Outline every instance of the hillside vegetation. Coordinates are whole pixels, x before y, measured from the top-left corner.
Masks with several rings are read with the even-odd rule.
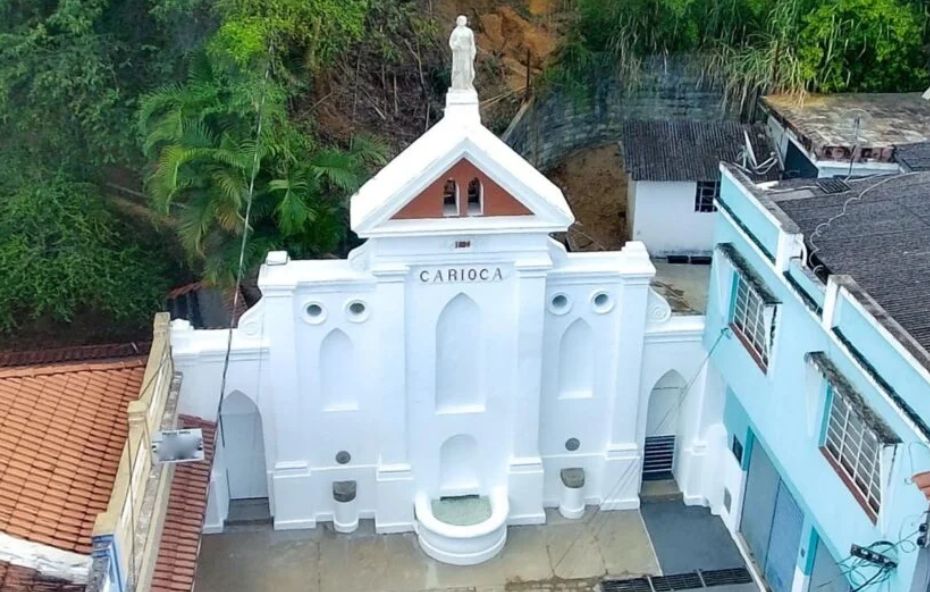
[[[930,83],[930,5],[924,0],[623,0],[576,0],[573,26],[559,54],[560,63],[550,76],[555,82],[578,86],[590,85],[590,78],[612,70],[633,81],[642,58],[651,55],[687,54],[704,59],[707,76],[721,80],[727,87],[730,97],[744,102],[765,93],[850,92],[892,92],[923,91]]]
[[[447,36],[455,14],[468,14],[479,39],[478,79],[486,125],[501,132],[523,99],[541,83],[585,86],[607,69],[634,77],[637,64],[648,54],[686,52],[707,56],[709,73],[725,78],[735,97],[766,91],[914,91],[927,85],[928,8],[918,0],[433,0],[10,0],[0,5],[0,325],[0,348],[142,336],[170,286],[197,279],[228,286],[234,281],[245,233],[244,270],[252,276],[267,249],[286,249],[297,257],[341,256],[357,242],[347,227],[347,198],[381,164],[427,129],[441,114],[448,79]]]

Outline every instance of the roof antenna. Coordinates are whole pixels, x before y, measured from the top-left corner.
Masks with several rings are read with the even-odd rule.
[[[859,149],[859,145],[861,126],[863,114],[868,117],[869,113],[865,110],[860,108],[855,108],[848,111],[849,115],[855,112],[859,112],[852,121],[854,126],[854,142],[849,157],[850,161],[848,171],[846,178],[847,180],[852,177],[852,172],[856,157],[857,150]]]

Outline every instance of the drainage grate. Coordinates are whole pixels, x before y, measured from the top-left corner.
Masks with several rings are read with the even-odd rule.
[[[822,178],[817,180],[815,182],[822,191],[827,194],[835,194],[844,193],[850,191],[851,187],[841,179],[835,178]]]
[[[657,592],[669,592],[675,590],[685,590],[698,588],[702,588],[702,582],[700,577],[697,572],[686,573],[669,575],[650,578],[653,588]]]
[[[635,579],[617,580],[605,580],[602,584],[602,592],[652,592],[649,582],[646,578],[633,578]]]
[[[748,570],[744,568],[737,568],[733,569],[728,569],[705,571],[700,572],[706,587],[725,585],[753,583],[752,578]]]
[[[724,585],[747,584],[753,581],[751,576],[745,568],[700,571],[644,578],[637,578],[621,580],[604,580],[601,587],[603,592],[670,592],[714,587]]]

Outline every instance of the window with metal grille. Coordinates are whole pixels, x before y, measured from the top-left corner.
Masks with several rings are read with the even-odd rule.
[[[459,212],[459,207],[458,203],[459,197],[459,192],[457,183],[453,179],[449,179],[444,183],[443,198],[443,216],[457,216]]]
[[[825,436],[822,449],[842,478],[873,514],[877,516],[881,505],[880,462],[881,440],[859,411],[842,392],[830,386],[830,404]]]
[[[766,305],[761,295],[751,283],[741,273],[737,272],[735,280],[736,285],[731,316],[731,327],[762,368],[766,369],[769,359],[769,346],[770,322],[766,314]]]
[[[695,206],[694,208],[696,212],[714,212],[718,210],[713,200],[719,197],[720,189],[720,185],[719,181],[699,181],[697,184],[695,199]]]

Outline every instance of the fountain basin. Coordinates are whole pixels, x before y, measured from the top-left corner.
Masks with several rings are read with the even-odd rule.
[[[472,565],[484,562],[493,557],[502,549],[506,541],[509,504],[505,487],[494,488],[488,497],[491,508],[490,517],[473,524],[451,524],[443,521],[435,516],[431,499],[424,493],[418,493],[415,499],[415,506],[418,540],[425,553],[436,560],[453,565]]]

